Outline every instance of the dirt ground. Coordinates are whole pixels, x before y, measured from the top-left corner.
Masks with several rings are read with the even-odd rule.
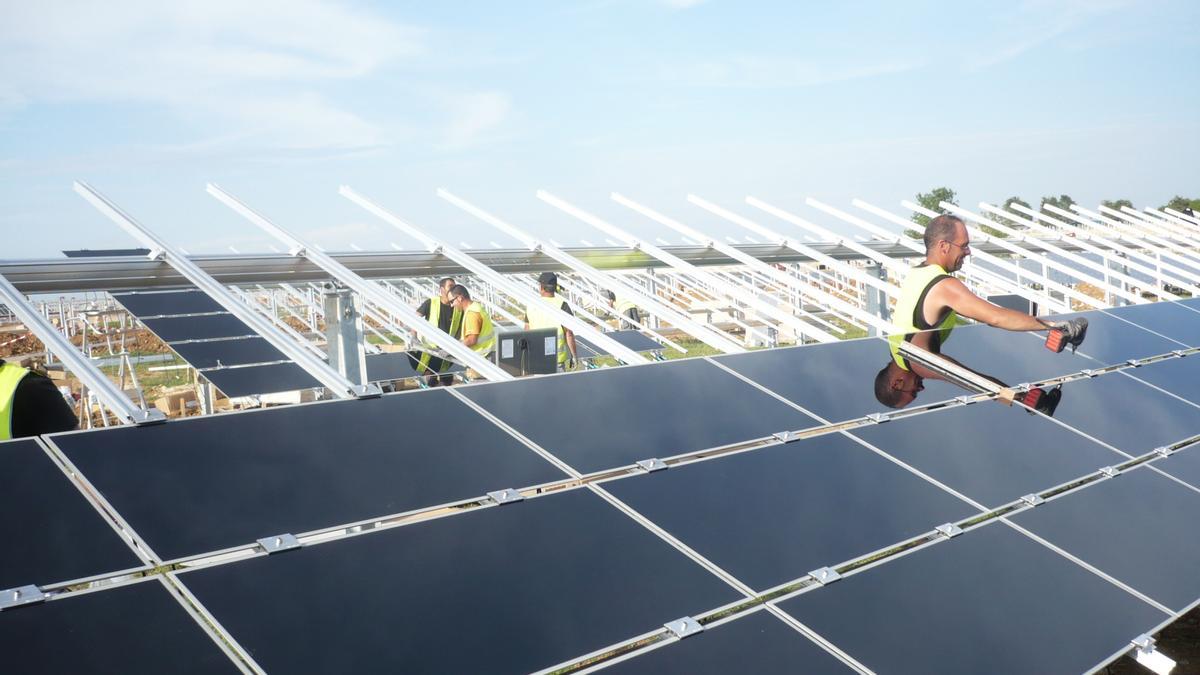
[[[1200,673],[1200,608],[1196,608],[1182,617],[1155,636],[1158,650],[1178,663],[1172,675],[1186,675]],[[1101,672],[1107,675],[1145,675],[1151,672],[1127,655],[1118,660]]]

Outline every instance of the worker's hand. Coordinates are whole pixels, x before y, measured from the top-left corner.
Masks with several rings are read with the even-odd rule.
[[[574,357],[570,357],[566,362],[564,370],[569,372],[575,370],[577,365],[577,361]]]
[[[1073,353],[1085,339],[1088,326],[1087,318],[1077,317],[1069,320],[1048,320],[1043,322],[1051,331],[1047,339],[1047,347],[1056,352],[1061,352],[1066,345],[1070,343]],[[1061,335],[1055,336],[1056,331]]]

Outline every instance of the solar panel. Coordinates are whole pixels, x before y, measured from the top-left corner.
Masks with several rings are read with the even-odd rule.
[[[458,391],[582,473],[630,464],[647,458],[668,456],[763,437],[779,431],[815,426],[816,421],[711,363],[696,358],[641,366],[593,370],[577,374],[528,378],[511,382],[464,387]]]
[[[607,337],[611,338],[620,344],[634,351],[653,351],[665,349],[662,345],[646,335],[636,330],[621,330],[604,333]],[[578,354],[581,358],[588,358],[595,355],[608,355],[608,351],[577,335],[576,337]]]
[[[142,563],[50,458],[35,439],[23,439],[0,443],[0,474],[6,483],[0,493],[0,541],[4,542],[0,562],[0,589],[32,585],[40,586],[139,567]]]
[[[1001,523],[995,522],[779,603],[779,607],[866,666],[879,672],[920,675],[931,673],[1055,673],[1084,672],[1130,647],[1130,641],[1168,619],[1165,613]]]
[[[1159,302],[1154,304],[1134,305],[1107,309],[1105,312],[1124,319],[1181,342],[1191,347],[1200,346],[1200,312],[1193,311],[1172,302]]]
[[[204,292],[195,289],[189,290],[162,292],[146,292],[112,293],[112,297],[136,317],[141,318],[156,316],[221,312],[225,311],[223,307]]]
[[[1088,331],[1084,341],[1077,351],[1099,361],[1105,365],[1121,363],[1130,359],[1137,359],[1166,353],[1185,347],[1181,343],[1173,341],[1101,312],[1088,312],[1075,315],[1063,315],[1087,317],[1089,324]]]
[[[779,674],[800,672],[814,675],[850,673],[854,671],[782,621],[766,611],[756,611],[749,615],[714,627],[708,627],[705,631],[615,664],[603,672],[615,675],[658,675],[662,673],[687,673],[691,675],[723,675],[729,673]]]
[[[261,337],[209,341],[176,343],[170,347],[190,365],[197,369],[225,366],[265,363],[289,360],[287,356]]]
[[[1156,460],[1153,465],[1157,468],[1181,480],[1200,490],[1200,450],[1194,445],[1174,453],[1163,459]]]
[[[1136,468],[1011,516],[1012,520],[1099,569],[1176,611],[1183,611],[1200,597],[1200,539],[1192,535],[1200,518],[1200,493],[1146,468]]]
[[[308,388],[320,387],[321,383],[298,365],[290,362],[276,364],[252,366],[205,371],[201,374],[228,397],[234,397],[290,391]]]
[[[146,327],[165,342],[247,336],[255,335],[255,331],[235,316],[231,314],[213,314],[207,315],[147,319],[143,321]]]
[[[988,507],[997,507],[1029,494],[1045,490],[1125,459],[1117,453],[1019,406],[1007,407],[997,402],[985,402],[891,421],[887,424],[856,428],[852,433],[943,484]]]
[[[604,488],[752,588],[762,590],[799,578],[816,568],[836,564],[933,530],[943,523],[959,520],[977,512],[973,507],[844,436],[832,434],[604,483]]]
[[[409,354],[403,352],[392,353],[372,354],[366,355],[366,367],[369,381],[376,382],[411,378],[419,376],[411,363]],[[446,372],[451,373],[462,372],[466,370],[460,364],[453,364]]]
[[[71,594],[40,604],[0,613],[0,648],[4,653],[4,671],[23,675],[75,673],[236,673],[241,672],[157,579],[101,591]]]
[[[1200,408],[1152,388],[1121,373],[1112,373],[1093,378],[1074,381],[1063,385],[1061,399],[1054,413],[1054,418],[1115,447],[1131,455],[1144,454],[1159,446],[1175,442],[1200,433]]]
[[[321,403],[174,421],[160,425],[69,433],[50,437],[164,561],[250,543],[261,537],[303,532],[484,495],[487,491],[535,485],[566,477],[559,470],[444,391],[432,390],[371,399]]]
[[[1125,370],[1126,374],[1154,385],[1190,401],[1200,401],[1200,359],[1195,354],[1182,358],[1165,360],[1145,365],[1132,370]]]
[[[267,672],[355,672],[468,673],[530,672],[659,627],[665,623],[742,597],[703,568],[584,488],[273,555],[181,573],[179,578]]]

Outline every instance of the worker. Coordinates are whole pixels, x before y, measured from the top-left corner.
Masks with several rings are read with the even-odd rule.
[[[641,319],[639,311],[637,307],[632,301],[627,298],[622,297],[614,299],[614,310],[618,318],[618,330],[626,327],[636,329]]]
[[[538,276],[539,298],[543,305],[531,304],[526,306],[525,321],[525,329],[557,328],[557,364],[560,369],[571,370],[577,362],[577,348],[574,333],[562,324],[560,319],[545,309],[545,307],[553,307],[573,316],[569,303],[557,295],[558,287],[557,275],[552,272],[545,272]]]
[[[463,313],[451,307],[449,290],[457,284],[453,277],[445,277],[438,281],[438,294],[427,298],[416,310],[419,315],[446,333],[457,339],[461,328]],[[432,341],[422,340],[427,351],[408,354],[415,371],[421,375],[428,375],[428,382],[431,386],[437,384],[439,380],[444,385],[450,385],[454,376],[445,374],[453,363],[433,355],[430,351],[438,347]]]
[[[491,318],[480,302],[472,300],[468,289],[461,285],[454,285],[449,292],[452,308],[462,313],[461,342],[485,358],[490,354],[495,342],[495,336]]]
[[[0,440],[33,436],[41,434],[75,430],[78,425],[77,417],[51,379],[21,366],[0,359]]]
[[[931,220],[924,233],[926,259],[911,270],[903,283],[894,314],[895,332],[888,336],[892,359],[875,377],[875,394],[880,402],[893,408],[901,408],[912,402],[923,388],[922,379],[938,375],[920,364],[909,363],[898,350],[904,340],[938,355],[961,315],[993,327],[1016,331],[1058,330],[1066,342],[1076,347],[1084,340],[1088,322],[1081,318],[1066,320],[1044,320],[1022,312],[997,306],[977,296],[952,274],[960,269],[970,250],[970,241],[964,222],[956,216],[945,214]]]

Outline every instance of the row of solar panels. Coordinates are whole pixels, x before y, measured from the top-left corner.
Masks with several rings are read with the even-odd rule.
[[[242,321],[226,311],[213,299],[199,290],[114,293],[113,298],[223,393],[230,397],[264,394],[318,387],[320,383]],[[367,354],[366,366],[368,381],[377,382],[414,378],[418,375],[409,357],[403,353]],[[609,337],[636,351],[655,351],[663,347],[637,330],[610,332]],[[580,339],[580,354],[589,358],[607,355],[608,351]],[[449,372],[459,372],[464,369],[456,364]]]
[[[500,508],[477,509],[326,545],[185,572],[169,580],[67,596],[38,607],[0,614],[0,637],[34,633],[48,640],[82,629],[68,606],[121,606],[120,615],[143,615],[148,596],[187,592],[266,670],[520,671],[545,667],[630,638],[672,619],[736,603],[805,576],[808,570],[854,558],[1061,484],[1200,432],[1198,397],[1200,359],[1184,357],[1066,384],[1054,420],[992,403],[949,407],[883,424],[625,477]],[[889,356],[880,340],[860,341],[626,368],[177,421],[165,425],[55,435],[48,454],[30,440],[4,445],[5,474],[30,487],[4,496],[6,513],[27,513],[4,540],[22,542],[18,555],[4,558],[0,587],[66,581],[142,566],[51,460],[61,460],[126,528],[152,564],[246,545],[277,534],[309,532],[437,506],[469,502],[494,489],[554,484],[649,458],[683,454],[876,412],[871,380]],[[1200,451],[1184,451],[1016,515],[1012,520],[1116,580],[1114,585],[1004,524],[992,524],[796,597],[703,634],[614,666],[653,672],[659,658],[714,667],[724,662],[708,649],[743,663],[842,664],[779,618],[805,625],[859,662],[888,673],[937,669],[988,672],[1086,670],[1200,598],[1193,570],[1200,554],[1186,530],[1199,506]],[[958,329],[946,349],[959,360],[1015,384],[1200,345],[1200,311],[1163,304],[1094,313],[1084,356],[1042,351],[1030,336],[977,328]],[[165,652],[102,649],[88,658],[184,658],[190,646]],[[924,402],[951,398],[961,391],[929,381]],[[89,631],[120,632],[131,627],[98,621]],[[96,635],[97,644],[120,645],[137,638]]]

